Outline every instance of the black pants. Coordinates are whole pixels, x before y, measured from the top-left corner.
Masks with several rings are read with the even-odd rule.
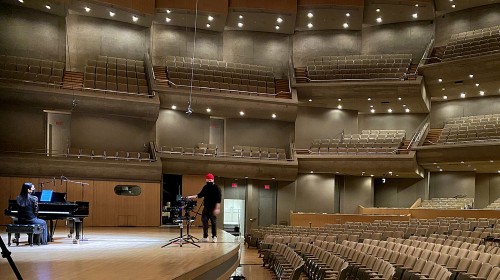
[[[213,213],[214,209],[211,209],[204,207],[202,213],[202,218],[201,216],[203,227],[203,238],[208,238],[208,221],[210,220],[211,223],[212,237],[216,237],[216,225],[217,217],[213,215]]]

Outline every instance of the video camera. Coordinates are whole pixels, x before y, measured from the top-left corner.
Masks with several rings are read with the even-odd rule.
[[[177,195],[176,200],[179,204],[179,206],[185,209],[186,210],[190,210],[194,209],[197,205],[197,201],[196,200],[192,200],[187,197],[182,197],[181,195]]]

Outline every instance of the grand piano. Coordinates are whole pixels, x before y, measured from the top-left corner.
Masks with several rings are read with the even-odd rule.
[[[75,234],[73,241],[77,245],[80,241],[80,237],[83,230],[83,221],[89,214],[89,202],[81,201],[70,202],[66,201],[66,193],[53,192],[50,201],[45,202],[40,200],[41,196],[41,192],[35,192],[35,196],[39,197],[38,210],[38,218],[48,221],[49,233],[49,240],[53,242],[53,237],[57,224],[58,220],[69,220],[70,231],[67,237],[73,237],[73,234]],[[18,216],[18,206],[16,200],[9,200],[9,204],[8,209],[5,210],[5,215],[10,216],[16,223]]]

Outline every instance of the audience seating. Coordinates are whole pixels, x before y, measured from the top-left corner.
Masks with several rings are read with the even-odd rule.
[[[144,62],[140,60],[134,60],[122,58],[109,57],[100,55],[97,60],[88,60],[84,75],[84,89],[92,91],[95,90],[101,91],[122,92],[144,95],[149,95],[149,91],[146,76],[144,65]]]
[[[212,92],[231,93],[235,93],[264,96],[276,96],[275,81],[272,67],[227,62],[214,60],[194,58],[194,63],[192,58],[173,56],[167,56],[165,62],[167,75],[172,87],[185,88],[194,87],[192,89]],[[191,85],[191,77],[193,77],[193,81]]]
[[[65,67],[65,63],[62,62],[23,57],[0,55],[0,78],[22,81],[27,81],[39,83],[54,84],[60,86],[62,82]]]
[[[150,153],[144,152],[136,152],[118,151],[114,151],[108,150],[110,151],[95,149],[73,148],[68,148],[65,155],[68,157],[84,158],[91,159],[100,159],[127,160],[148,161],[152,161],[152,157],[151,157]]]
[[[500,26],[489,27],[475,30],[453,34],[447,43],[444,51],[443,60],[446,61],[476,56],[493,53],[498,53],[500,50]]]
[[[378,153],[383,154],[392,154],[397,153],[397,149],[401,147],[405,138],[405,130],[363,130],[361,134],[344,134],[341,138],[327,139],[313,139],[310,149],[311,153],[316,154],[374,154]]]
[[[235,145],[232,152],[226,154],[222,153],[218,153],[218,147],[214,144],[198,143],[194,148],[186,147],[180,147],[162,146],[158,152],[173,154],[189,155],[200,156],[215,156],[219,157],[228,156],[252,159],[281,160],[287,160],[285,149],[281,148],[269,148],[265,147],[245,146]]]
[[[420,207],[422,208],[445,209],[471,209],[473,208],[474,198],[433,198],[430,200],[425,200],[421,203]]]
[[[497,199],[492,203],[487,206],[486,209],[500,209],[500,198]]]
[[[158,152],[174,154],[190,155],[205,156],[218,156],[218,147],[214,144],[198,143],[194,148],[188,147],[179,147],[165,146],[161,146],[159,151]]]
[[[324,80],[348,80],[371,79],[402,79],[408,71],[412,60],[412,54],[386,54],[382,55],[362,55],[340,56],[326,56],[311,58],[306,61],[307,69],[307,76],[311,81]]]
[[[493,114],[489,115],[484,115],[455,118],[446,120],[444,127],[439,138],[438,143],[445,144],[470,143],[490,141],[500,141],[500,114]]]

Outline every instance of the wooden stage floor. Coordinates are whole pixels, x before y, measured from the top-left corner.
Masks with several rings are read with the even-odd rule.
[[[68,279],[216,279],[220,277],[227,280],[239,264],[239,251],[242,240],[238,241],[230,234],[218,229],[218,243],[198,243],[201,249],[189,244],[184,244],[182,248],[175,244],[160,248],[170,239],[179,236],[179,228],[95,227],[97,228],[85,228],[85,240],[77,244],[72,244],[72,239],[67,237],[64,228],[58,228],[55,235],[55,241],[45,246],[36,246],[30,247],[27,243],[20,243],[17,248],[14,244],[7,248],[12,252],[12,257],[24,279],[41,279],[45,280]],[[6,259],[0,259],[0,280],[16,279]],[[195,237],[202,238],[202,232],[200,228],[195,228],[190,231]],[[0,234],[7,245],[7,235],[3,226]],[[21,235],[21,242],[28,241],[26,235]]]

